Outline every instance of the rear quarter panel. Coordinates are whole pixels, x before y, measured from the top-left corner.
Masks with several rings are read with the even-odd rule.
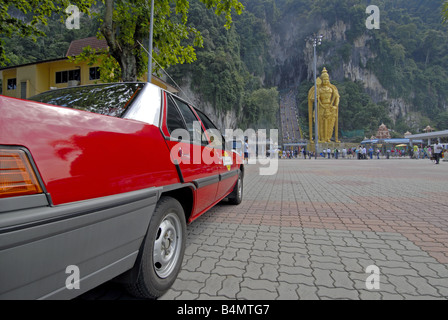
[[[170,154],[158,127],[134,120],[122,119],[66,108],[57,107],[24,100],[8,98],[0,96],[0,145],[18,145],[26,147],[30,151],[53,202],[54,205],[70,202],[117,194],[155,186],[160,186],[178,183],[179,179],[170,158]]]

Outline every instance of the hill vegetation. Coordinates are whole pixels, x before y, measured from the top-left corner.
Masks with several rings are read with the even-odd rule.
[[[311,65],[307,59],[305,38],[323,27],[330,29],[342,21],[347,27],[341,40],[324,40],[318,51],[319,61],[318,70],[325,66],[341,93],[339,128],[344,131],[363,130],[366,136],[373,134],[382,122],[401,136],[406,131],[416,132],[428,125],[440,130],[448,128],[448,39],[447,26],[442,23],[440,0],[379,0],[374,3],[380,8],[380,30],[368,30],[365,25],[367,16],[366,7],[374,2],[364,0],[242,0],[245,9],[241,15],[233,17],[233,23],[230,29],[224,29],[225,18],[216,15],[197,0],[190,0],[189,24],[201,32],[203,37],[203,48],[196,48],[197,60],[193,63],[170,67],[168,71],[178,84],[190,83],[192,90],[210,103],[219,115],[233,109],[238,118],[240,128],[275,127],[277,122],[279,90],[292,86],[297,87],[297,98],[303,133],[308,132],[306,94],[311,85]],[[68,30],[59,19],[50,20],[48,26],[43,27],[47,36],[38,38],[36,42],[18,37],[4,38],[6,51],[12,65],[64,56],[71,40],[96,35],[100,23],[93,17],[82,16],[80,30]],[[360,79],[348,78],[339,70],[349,64],[355,64],[358,69],[372,72],[387,92],[386,99],[376,99]],[[361,56],[363,52],[355,50],[355,42],[361,37],[365,37],[368,56]],[[407,111],[395,113],[391,99],[401,99],[408,107]],[[283,35],[293,28],[297,29],[294,38],[284,39]]]

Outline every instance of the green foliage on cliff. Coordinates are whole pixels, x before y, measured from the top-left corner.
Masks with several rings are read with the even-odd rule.
[[[379,124],[383,123],[398,132],[410,130],[414,132],[426,122],[437,129],[447,129],[448,81],[448,24],[442,24],[442,0],[379,0],[374,2],[365,0],[241,0],[244,7],[242,14],[233,16],[233,23],[229,29],[224,28],[226,17],[217,15],[198,0],[190,0],[188,25],[201,32],[203,39],[203,48],[196,48],[197,60],[191,64],[172,66],[168,70],[177,83],[190,80],[193,91],[213,106],[218,114],[234,109],[240,118],[239,127],[266,125],[271,126],[277,121],[272,117],[267,117],[267,125],[261,119],[265,113],[264,107],[272,108],[269,115],[277,113],[275,104],[265,106],[257,98],[268,92],[271,98],[278,96],[277,88],[282,89],[292,85],[299,85],[299,112],[303,133],[307,132],[307,118],[306,93],[311,85],[308,71],[311,66],[305,63],[305,37],[317,32],[322,28],[328,29],[343,22],[346,27],[342,39],[325,39],[317,51],[323,65],[318,65],[318,71],[325,65],[330,74],[332,82],[338,85],[341,95],[339,128],[343,130],[365,130],[366,135],[373,134]],[[99,26],[99,21],[83,15],[80,30],[67,30],[59,19],[48,20],[48,26],[41,26],[47,37],[37,37],[36,41],[15,36],[3,39],[10,66],[64,56],[71,40],[95,35]],[[394,123],[388,116],[390,106],[388,101],[374,103],[361,84],[348,81],[341,66],[349,64],[372,71],[388,93],[387,99],[401,99],[411,106],[412,115],[417,115],[421,120],[411,122],[408,115],[400,114]],[[367,18],[366,7],[371,4],[377,5],[380,10],[380,29],[367,30],[365,23]],[[367,40],[366,48],[361,53],[355,41],[361,36]],[[291,29],[297,28],[294,38],[282,38]],[[370,55],[362,56],[367,50]]]
[[[391,97],[403,99],[414,106],[414,111],[418,111],[434,120],[440,112],[444,110],[448,101],[448,58],[446,54],[448,50],[448,40],[447,27],[441,24],[441,10],[440,1],[419,1],[413,0],[401,1],[379,1],[379,7],[381,11],[381,29],[370,33],[372,37],[368,47],[378,55],[368,66],[378,77],[383,86],[388,89]]]
[[[318,49],[318,55],[324,59],[324,65],[318,65],[319,70],[325,65],[331,76],[339,72],[339,81],[344,86],[342,63],[357,62],[360,68],[370,69],[388,93],[386,101],[376,104],[372,102],[348,100],[347,111],[342,104],[346,97],[342,94],[340,111],[351,119],[340,118],[340,128],[347,130],[351,128],[368,130],[370,126],[382,121],[397,131],[421,131],[423,124],[429,122],[431,126],[441,130],[448,128],[443,121],[439,121],[441,115],[446,113],[448,102],[448,35],[448,24],[442,24],[442,2],[437,0],[422,1],[418,0],[379,0],[374,2],[359,0],[343,0],[339,1],[323,0],[310,1],[304,0],[284,0],[280,1],[290,14],[304,15],[308,17],[307,25],[311,25],[312,21],[318,21],[309,33],[316,32],[326,23],[326,30],[331,28],[342,21],[347,27],[341,40],[324,39],[322,44]],[[410,107],[409,114],[399,114],[395,124],[386,116],[391,99],[400,99]],[[380,13],[380,29],[368,30],[365,24],[370,13],[366,13],[367,6],[372,4],[378,6]],[[358,56],[361,49],[354,49],[355,40],[361,36],[368,40],[365,49],[370,52],[369,56],[362,57]],[[364,120],[357,118],[356,114],[363,115],[363,119],[371,119],[371,125],[361,124]],[[446,0],[444,9],[448,8]],[[361,111],[353,113],[353,109]],[[379,118],[371,118],[372,114]],[[370,58],[364,62],[366,57]]]
[[[276,19],[277,11],[273,0],[255,1],[242,1],[245,9],[241,15],[234,17],[234,23],[229,30],[222,28],[223,22],[222,18],[205,11],[202,5],[192,0],[190,10],[192,16],[190,23],[200,30],[204,39],[203,48],[197,49],[197,60],[194,64],[172,66],[168,71],[173,74],[176,81],[182,83],[187,77],[191,78],[192,89],[212,105],[218,114],[234,109],[240,118],[239,127],[244,129],[248,127],[255,128],[269,128],[276,127],[276,115],[278,111],[278,92],[276,88],[263,88],[261,78],[273,70],[269,62],[269,42],[270,38],[266,25]]]

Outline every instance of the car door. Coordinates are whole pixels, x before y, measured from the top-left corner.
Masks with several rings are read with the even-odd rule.
[[[213,149],[209,147],[207,142],[202,140],[204,133],[201,123],[186,103],[173,95],[167,93],[167,128],[170,135],[167,141],[173,161],[178,167],[184,183],[192,182],[196,187],[195,193],[196,193],[193,213],[189,221],[194,219],[215,202],[219,179],[219,175],[218,166],[214,163],[218,160]]]
[[[224,138],[221,133],[209,118],[202,112],[198,110],[195,110],[197,114],[200,118],[204,126],[212,140],[212,145],[218,157],[217,162],[218,170],[220,175],[220,179],[217,192],[217,199],[221,199],[232,190],[236,182],[238,173],[238,167],[234,160],[233,152],[226,149],[226,144]]]

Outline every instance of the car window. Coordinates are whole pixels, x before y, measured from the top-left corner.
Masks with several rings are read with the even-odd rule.
[[[200,118],[204,125],[207,131],[207,133],[211,141],[211,145],[214,147],[218,148],[222,148],[223,147],[224,139],[221,133],[209,118],[202,112],[196,109],[195,110],[196,112]],[[203,136],[203,141],[204,139],[204,134]]]
[[[145,83],[117,83],[115,84],[104,84],[72,87],[48,91],[29,98],[29,100],[91,112],[99,114],[117,117],[122,117],[129,106],[140,93]]]
[[[172,99],[168,99],[167,112],[167,127],[169,132],[172,136],[172,137],[176,139],[180,138],[177,136],[173,136],[173,131],[178,130],[175,132],[181,132],[181,130],[185,131],[185,134],[179,134],[183,136],[186,134],[187,130],[184,120],[178,109],[176,105]]]
[[[202,127],[199,121],[194,114],[190,107],[185,103],[179,99],[178,99],[174,97],[173,98],[179,108],[180,111],[184,118],[186,125],[188,131],[190,136],[190,140],[193,142],[198,141],[200,140],[203,133]]]

